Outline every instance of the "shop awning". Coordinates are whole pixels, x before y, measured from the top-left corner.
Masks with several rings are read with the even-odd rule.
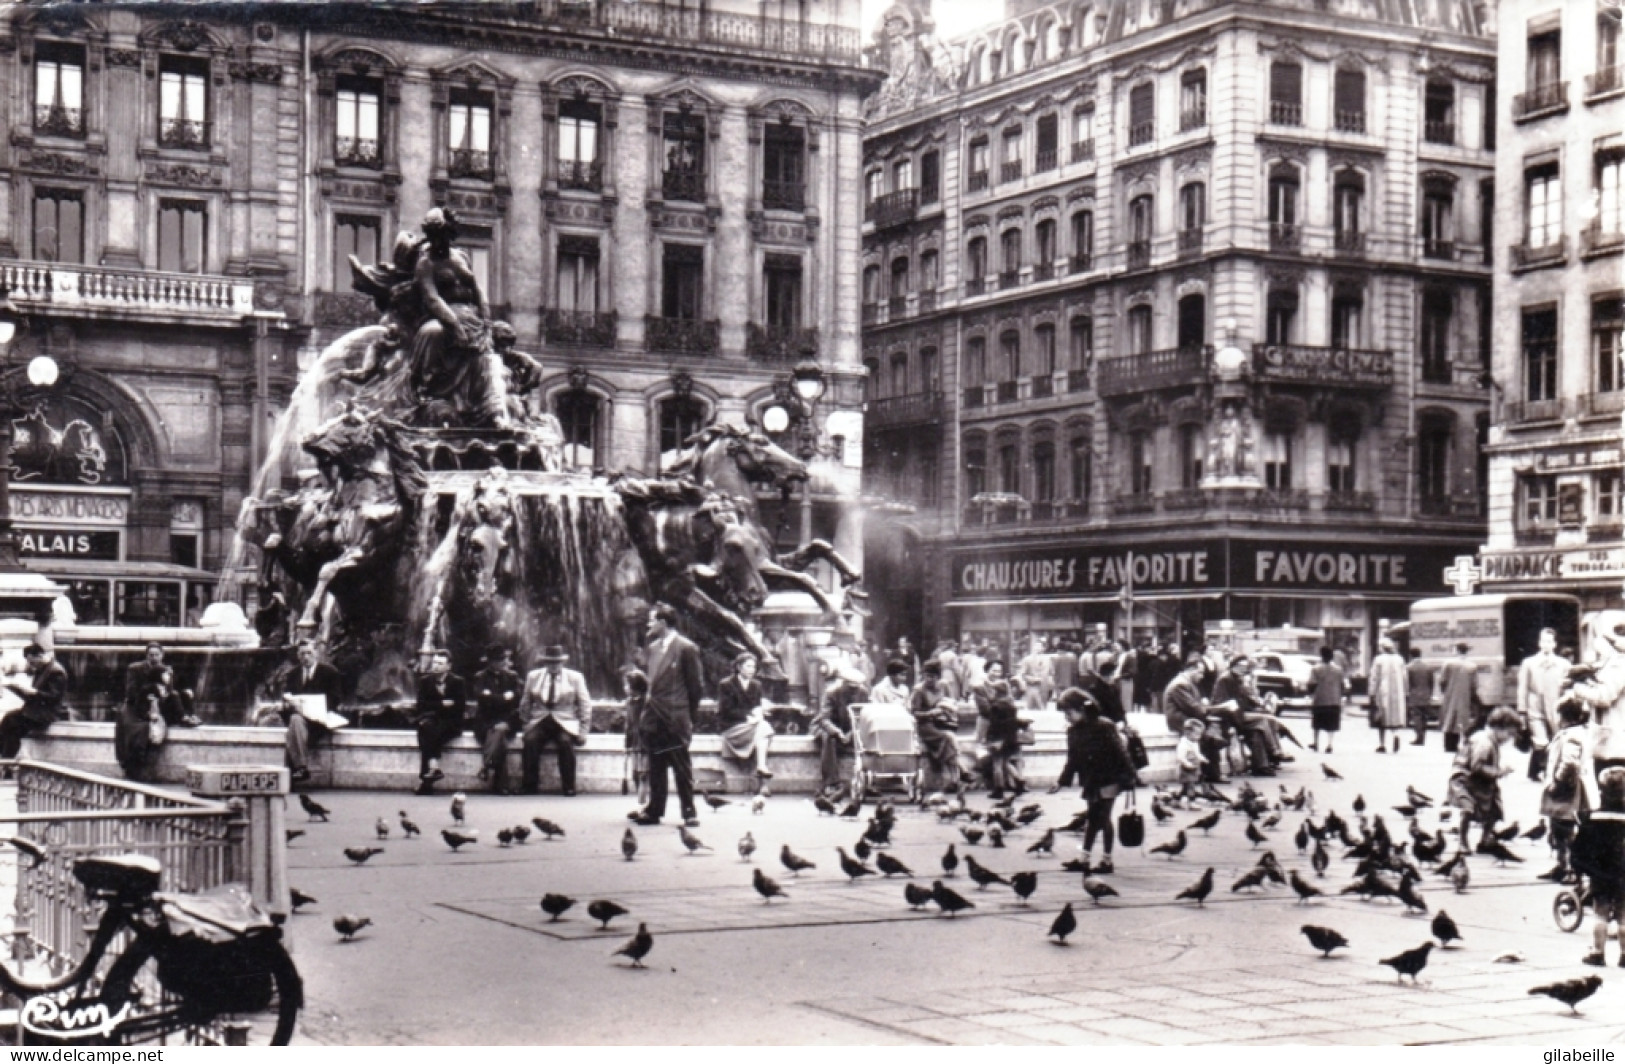
[[[166,562],[143,561],[83,560],[60,558],[28,558],[23,562],[29,570],[53,577],[85,579],[174,580],[185,580],[193,582],[213,582],[219,579],[217,574],[204,570]]]

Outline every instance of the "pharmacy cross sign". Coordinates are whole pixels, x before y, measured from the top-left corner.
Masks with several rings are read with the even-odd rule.
[[[1443,574],[1445,581],[1453,586],[1457,595],[1472,595],[1483,574],[1482,570],[1477,566],[1473,555],[1456,556],[1454,565],[1444,568]]]

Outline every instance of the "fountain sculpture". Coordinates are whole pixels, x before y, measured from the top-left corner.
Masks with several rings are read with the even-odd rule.
[[[844,611],[803,571],[816,559],[833,565],[850,597],[860,577],[826,542],[814,541],[787,555],[775,555],[755,501],[758,484],[787,491],[808,475],[805,465],[755,429],[712,424],[688,440],[685,457],[660,477],[598,476],[563,469],[561,426],[529,399],[543,375],[537,359],[515,349],[512,327],[490,319],[484,293],[455,239],[456,218],[439,207],[424,218],[421,236],[402,232],[388,262],[368,266],[350,258],[355,288],[373,298],[381,321],[335,341],[302,377],[256,484],[239,515],[237,559],[258,550],[262,634],[321,636],[341,669],[356,677],[358,702],[390,702],[410,698],[414,668],[428,647],[448,646],[459,670],[475,671],[485,646],[499,641],[515,648],[521,660],[546,643],[569,644],[596,692],[619,691],[618,672],[633,660],[644,614],[652,600],[671,603],[714,662],[749,648],[776,674],[777,662],[749,618],[773,587],[809,593],[835,625]],[[298,485],[283,485],[282,470],[305,464]],[[294,421],[302,416],[316,426],[300,435]]]

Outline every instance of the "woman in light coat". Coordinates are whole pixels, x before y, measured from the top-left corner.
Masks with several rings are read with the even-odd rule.
[[[1380,643],[1380,652],[1373,661],[1369,675],[1370,724],[1377,732],[1377,753],[1387,753],[1386,733],[1391,729],[1395,732],[1393,750],[1398,753],[1399,739],[1397,734],[1406,724],[1407,677],[1404,660],[1398,655],[1393,641],[1384,638]]]

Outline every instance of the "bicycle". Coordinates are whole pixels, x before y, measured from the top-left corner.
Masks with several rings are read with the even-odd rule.
[[[1577,883],[1565,887],[1554,897],[1552,908],[1554,922],[1561,931],[1573,933],[1582,925],[1586,909],[1590,902],[1590,891],[1584,876],[1580,876]]]
[[[159,893],[161,863],[143,854],[85,858],[74,863],[73,872],[90,899],[107,904],[84,957],[68,974],[43,982],[25,981],[0,960],[0,989],[22,998],[23,1032],[54,1040],[90,1041],[85,1030],[109,1042],[142,1041],[203,1026],[222,1019],[275,1010],[276,1022],[269,1045],[287,1045],[303,1002],[303,982],[283,943],[282,929],[256,908],[239,886],[196,894]],[[134,980],[150,960],[156,962],[157,983],[165,993],[162,1002],[145,1002]],[[119,932],[129,932],[128,944],[98,980],[95,972]],[[29,1023],[32,1016],[68,1026],[42,1031]],[[76,991],[70,998],[51,997],[71,988]]]

